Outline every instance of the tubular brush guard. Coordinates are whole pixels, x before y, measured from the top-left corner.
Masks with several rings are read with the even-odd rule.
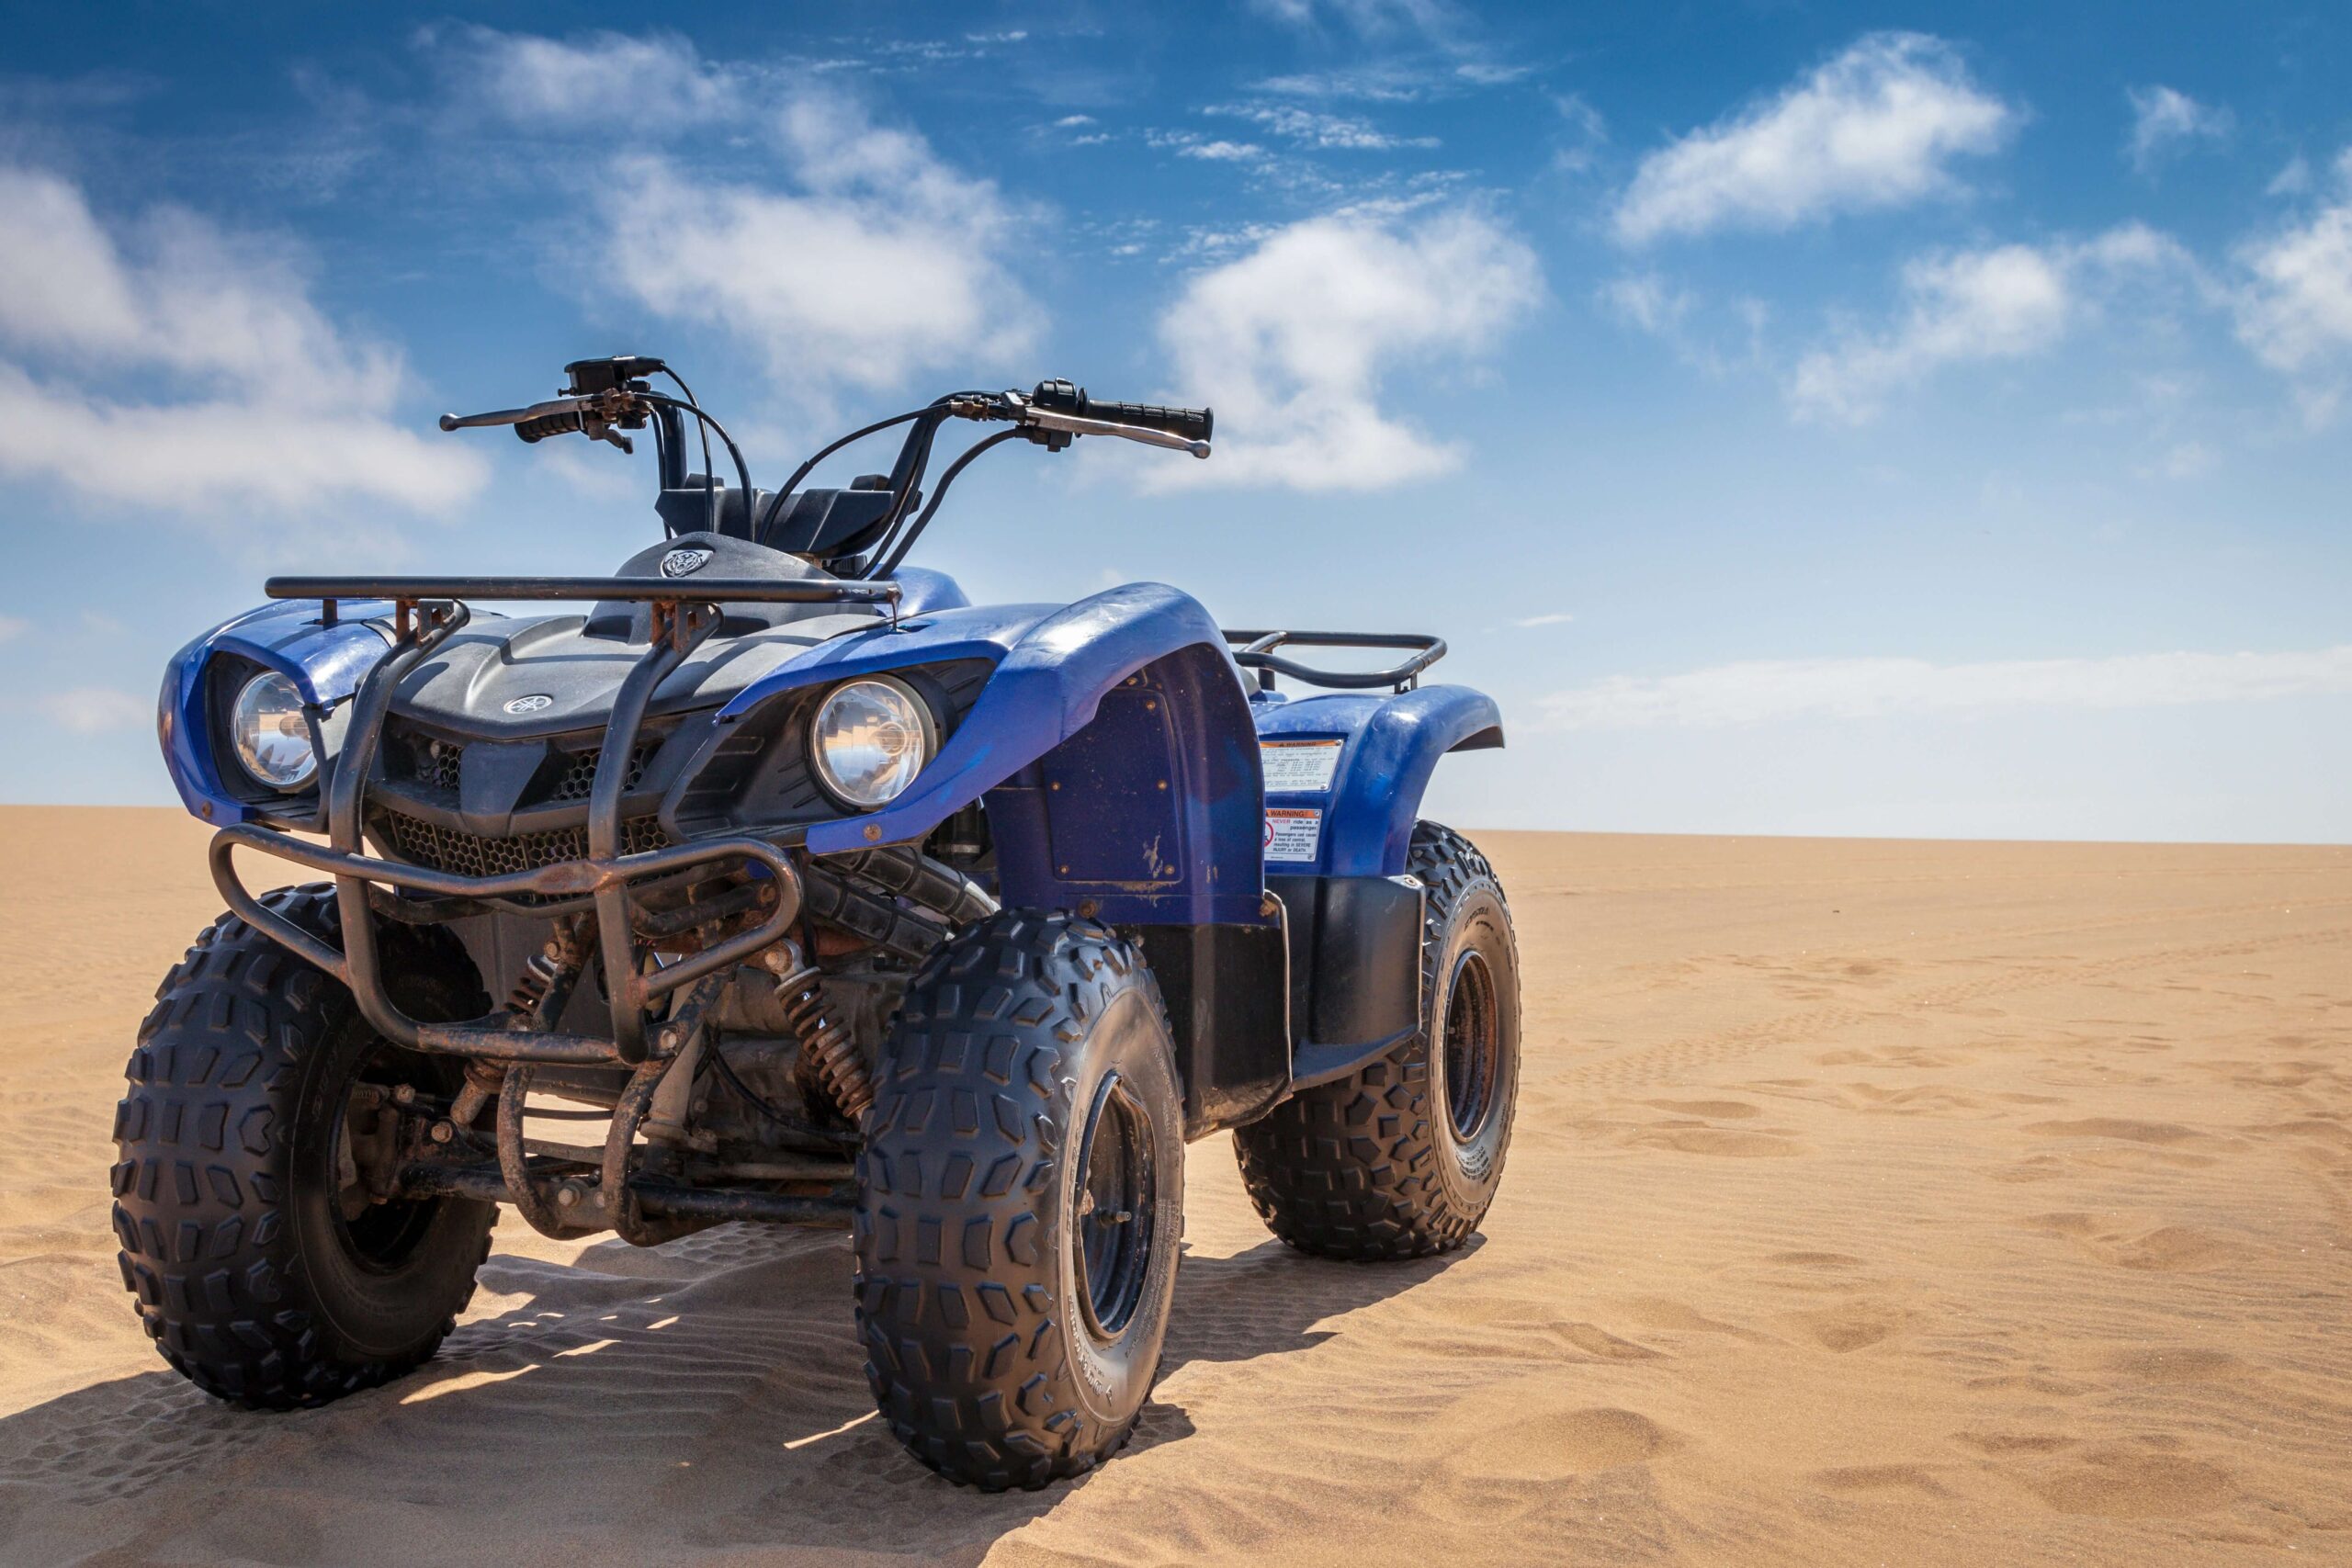
[[[392,598],[396,604],[396,642],[355,694],[348,734],[326,784],[328,848],[318,847],[273,828],[241,823],[218,831],[209,852],[215,884],[236,915],[349,987],[363,1016],[388,1039],[411,1049],[519,1062],[638,1065],[647,1059],[646,1010],[661,997],[752,958],[785,937],[800,912],[801,880],[781,848],[764,839],[734,833],[636,854],[622,854],[621,801],[628,760],[655,688],[720,624],[717,602],[701,598],[718,589],[732,601],[896,603],[895,585],[697,581],[697,599],[686,600],[673,581],[589,579],[273,579],[266,589],[272,598],[319,598],[331,617],[339,598]],[[587,856],[506,875],[468,876],[369,857],[360,848],[366,784],[394,694],[405,676],[468,622],[464,593],[508,598],[637,600],[651,604],[656,636],[616,694],[589,798]],[[515,912],[523,897],[586,903],[595,913],[612,1021],[609,1038],[556,1033],[541,1010],[510,1008],[462,1024],[427,1024],[405,1015],[390,998],[379,964],[369,889],[373,883]],[[646,972],[631,942],[631,884],[730,859],[763,867],[777,892],[759,925],[673,964]],[[342,953],[263,906],[237,877],[232,856],[242,846],[334,877],[342,916]],[[569,906],[560,903],[529,908],[541,915]]]

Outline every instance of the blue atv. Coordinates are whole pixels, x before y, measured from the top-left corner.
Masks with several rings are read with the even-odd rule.
[[[230,909],[164,980],[130,1063],[112,1180],[124,1278],[166,1360],[204,1390],[248,1408],[311,1406],[401,1374],[431,1357],[469,1300],[501,1203],[545,1235],[654,1245],[729,1221],[848,1228],[854,1236],[856,1324],[879,1412],[916,1458],[959,1483],[1029,1488],[1087,1470],[1126,1440],[1156,1380],[1180,1252],[1184,1143],[1231,1128],[1248,1194],[1276,1236],[1328,1258],[1412,1258],[1461,1246],[1498,1190],[1517,1088],[1521,1018],[1515,946],[1501,886],[1475,847],[1416,810],[1440,756],[1503,743],[1491,699],[1419,679],[1444,649],[1435,637],[1221,629],[1196,601],[1164,585],[1129,584],[1068,604],[973,606],[947,576],[905,564],[958,473],[996,445],[1112,435],[1207,457],[1211,412],[1098,402],[1062,380],[1021,392],[960,392],[843,436],[771,491],[754,488],[738,446],[659,359],[578,361],[557,400],[441,423],[655,445],[664,536],[605,577],[272,578],[270,604],[203,635],[172,660],[160,697],[162,746]],[[801,488],[819,462],[856,439],[904,426],[894,467],[837,489]],[[923,496],[935,436],[954,419],[1003,425],[956,457]],[[256,896],[240,879],[241,850],[324,880]],[[1296,657],[1325,647],[1390,649],[1391,668],[1329,671]]]

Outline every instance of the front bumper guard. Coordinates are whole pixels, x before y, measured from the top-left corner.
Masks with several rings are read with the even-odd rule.
[[[897,585],[543,579],[275,579],[266,587],[272,598],[319,598],[330,621],[338,599],[392,598],[396,604],[394,644],[356,691],[342,750],[325,762],[328,844],[321,846],[256,823],[225,827],[213,839],[209,858],[216,885],[234,914],[347,987],[363,1016],[383,1037],[408,1049],[527,1063],[638,1065],[648,1059],[647,1016],[650,1005],[682,987],[748,960],[786,936],[801,910],[801,878],[781,847],[754,836],[730,835],[624,855],[621,803],[628,759],[657,687],[718,626],[718,603],[684,595],[721,591],[726,599],[896,604]],[[468,623],[464,593],[511,599],[635,599],[652,605],[652,643],[616,691],[589,799],[586,856],[507,875],[471,877],[368,856],[361,850],[364,792],[400,681]],[[463,1023],[431,1023],[409,1017],[391,998],[382,972],[370,892],[376,885],[497,907],[530,897],[588,900],[595,914],[611,1025],[610,1037],[564,1034],[527,1010],[513,1009]],[[667,965],[641,966],[631,920],[631,885],[718,861],[747,862],[768,872],[777,891],[773,907],[758,925]],[[340,915],[341,952],[262,904],[238,879],[232,855],[243,847],[334,878]]]

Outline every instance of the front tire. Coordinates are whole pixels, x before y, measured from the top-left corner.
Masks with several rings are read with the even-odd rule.
[[[1042,1485],[1088,1470],[1127,1441],[1158,1375],[1182,1227],[1182,1117],[1170,1033],[1157,987],[1136,949],[1104,925],[1072,916],[1006,910],[958,932],[914,977],[883,1052],[876,1101],[865,1119],[855,1233],[858,1325],[878,1410],[915,1457],[947,1478],[993,1491]]]
[[[227,916],[203,933],[163,984],[126,1071],[131,1086],[117,1109],[113,1218],[124,1281],[166,1361],[207,1392],[245,1407],[281,1409],[319,1404],[405,1372],[432,1355],[471,1295],[496,1206],[457,1198],[372,1201],[358,1171],[399,1135],[391,1095],[403,1088],[421,1104],[454,1092],[456,1064],[392,1048],[368,1027],[348,990],[241,919]],[[478,1016],[489,1008],[470,963],[447,933],[398,928],[380,933],[395,998],[412,1015],[441,1022]],[[339,931],[333,889],[313,886],[266,895],[265,905],[331,942]]]
[[[1246,1191],[1274,1235],[1296,1248],[1329,1258],[1363,1260],[1412,1258],[1453,1250],[1476,1231],[1498,1187],[1514,1111],[1520,1060],[1520,990],[1515,940],[1499,880],[1469,839],[1426,820],[1415,825],[1407,867],[1426,887],[1422,954],[1423,1030],[1412,1042],[1342,1079],[1307,1089],[1233,1135]]]

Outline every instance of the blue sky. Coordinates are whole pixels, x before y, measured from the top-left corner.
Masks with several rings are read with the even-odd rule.
[[[434,431],[434,414],[547,396],[570,357],[645,350],[681,367],[771,479],[826,434],[954,388],[1069,377],[1105,396],[1215,403],[1220,451],[1207,465],[1136,447],[997,455],[963,482],[923,551],[982,599],[1071,599],[1121,580],[1183,585],[1229,624],[1433,629],[1454,648],[1443,671],[1502,699],[1512,746],[1452,765],[1432,809],[1464,824],[1687,831],[2332,840],[2352,839],[2352,15],[2324,6],[1477,6],[1427,0],[1258,0],[1258,4],[706,7],[504,6],[475,17],[395,7],[7,6],[0,90],[0,799],[164,802],[152,694],[169,651],[290,570],[606,570],[652,536],[648,457]]]

